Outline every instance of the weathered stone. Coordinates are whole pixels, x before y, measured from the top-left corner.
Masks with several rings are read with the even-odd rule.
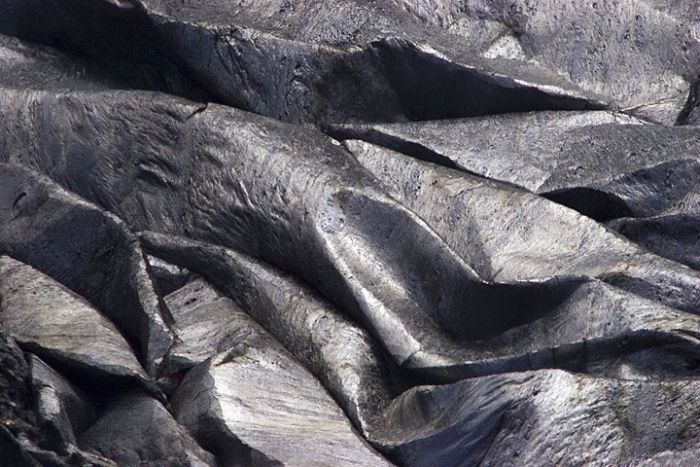
[[[599,224],[568,209],[524,190],[438,165],[422,161],[364,142],[348,141],[347,145],[356,157],[389,188],[396,198],[423,218],[444,239],[446,243],[483,277],[496,281],[520,281],[564,276],[596,277],[631,292],[675,308],[693,313],[700,313],[700,302],[697,298],[700,291],[700,273],[679,264],[651,254],[609,231]]]
[[[0,323],[19,344],[46,360],[88,375],[117,379],[125,378],[145,382],[147,377],[127,343],[113,324],[83,299],[42,273],[7,256],[0,256]]]
[[[385,436],[384,447],[399,462],[406,465],[456,465],[455,459],[466,465],[531,465],[540,463],[594,465],[635,465],[639,462],[668,456],[669,449],[674,451],[673,459],[681,461],[684,450],[696,449],[700,432],[698,405],[700,387],[695,380],[664,382],[637,382],[614,379],[598,379],[551,370],[519,374],[501,375],[470,379],[450,385],[415,387],[396,399],[385,415],[384,425],[377,429]]]
[[[184,286],[189,281],[194,277],[187,269],[175,265],[154,256],[147,255],[146,258],[149,268],[152,277],[160,295],[165,296]]]
[[[109,404],[101,418],[79,437],[79,443],[82,448],[93,450],[123,466],[142,465],[165,467],[173,466],[194,467],[216,466],[217,462],[213,455],[202,449],[189,435],[184,428],[178,425],[171,415],[159,401],[143,393],[131,392],[120,396]]]
[[[34,395],[35,409],[38,419],[53,431],[63,444],[76,444],[76,436],[86,429],[96,420],[97,414],[95,408],[84,393],[73,385],[35,355],[29,355],[29,362],[31,373],[31,384]]]
[[[189,372],[171,400],[177,420],[187,428],[203,446],[215,454],[226,465],[389,465],[354,430],[340,409],[319,383],[255,322],[250,320],[245,333],[241,333],[238,341],[232,349],[204,362]]]
[[[331,4],[325,1],[307,0],[291,4],[284,1],[249,1],[237,4],[163,0],[142,0],[116,5],[110,0],[93,1],[79,8],[71,1],[60,2],[3,0],[6,19],[0,26],[0,31],[74,49],[93,51],[98,55],[115,55],[114,50],[131,50],[137,61],[150,56],[158,63],[164,57],[177,56],[206,89],[224,103],[291,122],[384,121],[454,117],[523,110],[602,108],[606,103],[593,92],[584,93],[560,76],[530,62],[481,57],[462,44],[460,38],[437,28],[428,28],[388,0],[373,2],[342,0]],[[81,27],[87,20],[92,23],[90,28]]]
[[[482,176],[514,184],[541,194],[576,209],[593,218],[605,220],[623,216],[647,217],[668,208],[681,199],[697,184],[700,177],[700,165],[697,159],[700,130],[694,127],[667,127],[643,124],[639,120],[611,112],[537,112],[446,121],[330,126],[328,132],[341,139],[360,139],[420,158]]]
[[[153,373],[172,343],[172,336],[164,318],[168,318],[153,287],[138,241],[118,218],[63,189],[44,176],[20,166],[0,164],[0,220],[3,224],[0,234],[0,252],[7,254],[40,270],[87,299],[117,324],[142,352],[144,362]]]
[[[233,301],[223,296],[201,279],[194,279],[178,290],[167,296],[165,300],[173,315],[177,341],[166,359],[168,371],[174,373],[184,372],[208,359],[234,347],[241,337],[249,332],[250,317],[243,312]]]
[[[604,95],[627,112],[655,121],[671,124],[684,117],[688,106],[695,104],[693,91],[700,68],[700,10],[693,0],[646,0],[600,1],[583,3],[567,0],[555,0],[536,2],[525,0],[392,0],[425,22],[464,37],[463,41],[486,57],[499,57],[536,63],[564,76],[584,89]]]
[[[142,235],[142,241],[148,250],[201,273],[222,290],[247,313],[266,328],[301,363],[318,378],[339,404],[357,428],[367,436],[369,426],[393,398],[395,388],[391,380],[396,371],[366,330],[342,315],[342,313],[307,287],[292,277],[236,251],[183,238],[172,237],[148,232]],[[235,319],[235,308],[207,288],[202,294],[203,285],[198,282],[165,298],[173,311],[178,328],[180,314],[208,336],[207,342],[221,334],[238,335],[241,327],[229,326],[223,328],[220,323]],[[202,311],[200,297],[212,297],[215,303],[224,303],[222,307],[230,316],[217,318],[218,311],[207,313],[208,319],[198,313],[180,312],[182,302],[188,303],[190,295],[193,306]],[[173,352],[173,360],[181,347],[176,345]]]

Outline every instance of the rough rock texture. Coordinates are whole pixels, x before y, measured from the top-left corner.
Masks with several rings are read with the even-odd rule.
[[[232,250],[191,240],[150,233],[146,233],[141,237],[147,249],[201,273],[222,290],[246,312],[260,323],[292,353],[294,357],[315,375],[336,400],[357,428],[370,437],[369,426],[388,404],[401,383],[392,380],[399,378],[397,371],[368,332],[350,320],[334,307],[296,279],[250,257]],[[203,284],[199,282],[191,284],[166,298],[176,318],[176,327],[180,326],[181,302],[201,312],[205,306],[199,302],[201,296],[218,297],[209,289],[202,295]],[[222,342],[220,335],[238,333],[238,328],[219,329],[220,319],[215,319],[216,329],[210,330],[202,324],[195,313],[185,311],[181,320],[191,320],[203,334],[209,332],[207,341]],[[224,311],[237,308],[224,299],[216,298],[213,302],[221,304]],[[180,346],[175,346],[171,360],[175,359]]]
[[[478,378],[444,386],[421,386],[411,389],[395,400],[385,415],[386,446],[396,458],[409,465],[453,464],[455,459],[470,459],[480,465],[533,465],[545,459],[555,465],[575,462],[584,465],[626,465],[656,457],[672,446],[680,451],[696,448],[700,431],[697,402],[700,388],[695,380],[664,382],[637,382],[615,379],[596,379],[574,375],[559,371],[541,371],[531,373],[502,375]]]
[[[0,466],[62,467],[324,465],[694,465],[700,452],[700,300],[698,120],[700,8],[691,0],[544,1],[518,0],[0,0]]]
[[[683,118],[694,101],[695,87],[700,67],[700,10],[693,0],[637,0],[580,2],[568,0],[531,1],[526,0],[392,0],[426,23],[439,26],[461,36],[485,57],[500,57],[535,63],[560,74],[588,91],[602,94],[627,111],[651,120],[671,124]]]
[[[461,44],[460,38],[436,28],[427,28],[389,1],[367,2],[356,0],[343,0],[332,3],[316,0],[296,2],[274,1],[212,2],[148,0],[119,3],[101,0],[77,9],[71,1],[60,2],[3,0],[5,19],[0,25],[0,31],[78,50],[109,54],[118,46],[149,57],[175,56],[215,97],[228,104],[291,122],[365,121],[440,118],[520,110],[600,108],[606,104],[594,93],[584,93],[556,74],[528,62],[480,57]],[[115,32],[106,38],[114,47],[104,46],[102,27]],[[92,23],[90,28],[79,28],[89,17]],[[135,30],[141,34],[126,35]]]
[[[255,322],[247,318],[248,323],[239,325],[240,332],[231,349],[202,363],[189,372],[172,398],[172,405],[178,421],[190,430],[201,444],[217,455],[225,465],[251,464],[256,465],[390,465],[366,443],[353,428],[340,409],[313,376],[293,359],[280,345]]]
[[[195,467],[216,466],[217,462],[211,454],[205,451],[189,436],[184,428],[177,424],[170,413],[155,399],[143,393],[133,392],[122,395],[109,404],[101,418],[80,436],[79,442],[82,448],[93,450],[121,465],[145,465],[157,467],[178,466]]]
[[[1,256],[0,264],[0,323],[19,344],[48,360],[77,371],[98,376],[128,378],[143,382],[147,377],[127,343],[113,324],[81,298],[40,272],[7,256]]]
[[[161,300],[155,292],[138,241],[121,220],[58,186],[43,176],[19,166],[0,164],[0,221],[4,222],[0,234],[0,251],[33,266],[87,299],[101,310],[122,329],[142,355],[142,360],[152,372],[172,344],[172,336],[165,319],[169,318],[161,306]]]

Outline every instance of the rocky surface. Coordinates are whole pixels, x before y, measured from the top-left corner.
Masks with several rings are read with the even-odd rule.
[[[699,455],[700,291],[697,76],[700,71],[700,11],[692,1],[622,0],[617,2],[397,0],[359,1],[0,0],[0,466],[18,466],[467,465],[691,465]]]

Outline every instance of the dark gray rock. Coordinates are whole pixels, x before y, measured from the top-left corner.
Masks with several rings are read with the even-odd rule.
[[[497,465],[568,464],[573,462],[582,465],[635,465],[643,461],[658,462],[670,458],[679,461],[697,448],[700,431],[698,420],[698,402],[700,387],[695,379],[667,382],[646,382],[593,378],[550,370],[470,379],[450,385],[415,387],[396,399],[386,413],[381,431],[385,437],[384,446],[400,462],[407,465]]]
[[[453,339],[488,338],[548,312],[561,301],[569,290],[557,281],[539,280],[531,283],[495,284],[484,281],[421,219],[392,198],[382,185],[336,142],[319,133],[217,105],[203,106],[163,95],[132,92],[89,93],[64,95],[6,90],[0,92],[1,112],[9,121],[22,122],[20,128],[0,128],[0,143],[8,160],[41,170],[59,183],[100,204],[127,221],[130,228],[185,236],[234,248],[297,275],[373,332],[399,365],[424,348],[451,348]],[[414,366],[434,367],[443,351],[413,361]],[[29,153],[15,149],[33,143],[35,150]],[[129,128],[139,126],[139,137],[134,138]],[[47,111],[38,119],[40,107]]]
[[[0,256],[0,323],[20,345],[47,360],[89,375],[110,378],[126,378],[145,382],[148,378],[127,343],[113,324],[83,299],[42,273],[7,256]]]
[[[511,371],[523,371],[540,368],[571,368],[596,374],[642,378],[695,374],[693,368],[700,355],[697,337],[700,333],[700,320],[696,317],[641,298],[598,281],[590,280],[573,289],[561,303],[544,316],[493,337],[458,342],[432,340],[403,365],[442,380],[454,381],[460,378]],[[387,378],[390,367],[363,331],[335,314],[333,308],[316,298],[295,281],[237,252],[185,239],[147,233],[141,236],[147,249],[208,276],[283,343],[292,353],[324,383],[357,425],[370,436],[368,428],[375,415],[381,412],[396,391]],[[204,312],[190,318],[202,334],[217,340],[220,333],[235,334],[232,330],[214,331],[214,324],[204,324]],[[198,306],[194,285],[183,290],[181,297]],[[223,318],[212,318],[215,323],[224,322]]]
[[[602,94],[628,112],[656,121],[671,124],[684,117],[687,111],[686,105],[693,105],[693,91],[700,68],[700,10],[693,0],[629,0],[612,2],[600,1],[583,3],[566,0],[535,2],[524,0],[392,0],[428,24],[439,26],[457,35],[463,35],[464,41],[485,57],[500,57],[536,63],[565,77],[587,91]]]
[[[347,141],[347,145],[358,159],[383,182],[396,198],[423,218],[445,241],[449,246],[485,278],[496,281],[521,281],[563,276],[595,277],[628,291],[675,308],[697,314],[700,310],[700,303],[697,299],[700,285],[700,273],[682,265],[651,254],[578,213],[524,190],[459,171],[405,156],[390,150],[359,141]]]
[[[686,196],[668,208],[649,217],[625,217],[609,221],[608,226],[657,254],[667,257],[696,269],[700,271],[700,209],[698,185],[693,184]],[[675,171],[669,174],[669,182],[675,184],[681,176]]]
[[[232,349],[204,362],[189,371],[171,400],[177,420],[189,430],[201,444],[215,454],[225,466],[244,465],[390,465],[357,434],[343,413],[315,378],[293,359],[276,341],[250,318],[249,322]]]
[[[534,113],[484,117],[447,121],[331,126],[329,132],[340,139],[360,139],[417,157],[486,177],[514,184],[554,199],[597,219],[605,220],[623,216],[649,216],[668,208],[681,199],[697,184],[699,173],[697,157],[700,131],[694,127],[666,127],[644,124],[633,118],[611,112],[540,112]]]
[[[3,224],[0,234],[0,252],[7,254],[40,270],[87,299],[120,327],[142,353],[142,359],[153,374],[173,341],[167,322],[168,316],[153,288],[144,257],[137,240],[120,219],[58,186],[49,179],[23,167],[0,164],[0,220]]]
[[[190,268],[204,275],[222,290],[247,313],[266,328],[301,363],[318,378],[339,404],[354,424],[365,436],[369,436],[369,426],[393,398],[396,388],[391,379],[396,371],[368,332],[296,279],[252,258],[232,250],[186,239],[150,233],[142,234],[142,240],[147,250]],[[166,298],[173,311],[177,328],[181,327],[180,316],[206,337],[204,342],[219,341],[222,334],[235,335],[240,333],[240,326],[223,326],[219,324],[235,319],[235,307],[199,282],[188,286]],[[220,308],[208,312],[201,300],[211,296],[213,303],[220,304]],[[175,358],[182,346],[176,344],[171,359]],[[183,302],[196,310],[183,310]],[[219,309],[230,314],[219,318]]]
[[[192,273],[186,269],[170,263],[162,259],[150,255],[146,255],[146,259],[149,267],[149,270],[160,295],[165,296],[182,287],[193,278]]]
[[[143,56],[162,62],[162,57],[176,56],[211,94],[224,103],[291,122],[393,121],[411,119],[443,118],[523,110],[602,108],[606,103],[592,92],[584,93],[557,74],[529,62],[480,57],[461,43],[460,38],[437,28],[428,28],[388,0],[373,2],[343,0],[332,3],[314,0],[290,3],[282,0],[233,3],[156,0],[147,0],[116,4],[108,0],[85,2],[78,8],[72,0],[59,2],[4,0],[0,5],[5,10],[5,20],[0,23],[0,31],[84,51],[114,55],[113,50],[130,50],[137,61]]]
[[[52,370],[50,376],[42,369],[43,376],[48,376],[50,383],[40,375],[34,372],[37,367],[33,364],[31,369],[13,339],[7,336],[0,325],[0,457],[3,467],[65,467],[77,465],[95,467],[117,467],[112,462],[99,456],[84,452],[67,443],[47,424],[42,422],[47,412],[39,413],[35,412],[47,399],[37,400],[32,390],[38,388],[32,383],[42,379],[54,388],[57,384],[64,388],[64,379],[59,382]],[[35,361],[36,357],[30,356],[31,361]]]
[[[157,467],[201,467],[218,465],[214,456],[201,448],[189,435],[184,428],[178,425],[170,414],[160,402],[148,395],[136,392],[131,392],[120,396],[109,404],[101,418],[79,437],[79,443],[82,448],[93,450],[123,466],[147,465]]]
[[[89,427],[97,418],[97,411],[86,395],[35,355],[29,355],[29,361],[32,387],[37,418],[51,429],[63,443],[76,445],[76,436]]]

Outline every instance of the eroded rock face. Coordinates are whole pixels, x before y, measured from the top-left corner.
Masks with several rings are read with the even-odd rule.
[[[700,14],[696,3],[688,0],[669,2],[653,0],[628,0],[616,2],[588,2],[584,4],[567,0],[552,0],[544,2],[492,0],[393,0],[398,5],[427,23],[439,26],[465,38],[464,42],[476,48],[482,56],[507,58],[536,63],[564,76],[584,89],[604,95],[629,112],[651,120],[671,124],[684,117],[688,101],[693,105],[693,93],[700,62],[699,26]]]
[[[218,465],[215,459],[210,453],[203,450],[172,417],[159,401],[144,393],[134,392],[122,395],[109,404],[101,418],[80,436],[79,442],[82,448],[93,450],[121,465],[147,465],[201,467]]]
[[[122,38],[117,45],[147,57],[176,56],[204,87],[224,103],[291,122],[370,121],[438,118],[520,110],[601,108],[606,103],[594,93],[584,93],[556,74],[528,62],[480,57],[461,44],[460,38],[437,28],[427,28],[389,1],[371,2],[344,0],[333,3],[311,0],[295,3],[250,1],[236,3],[210,2],[139,1],[116,5],[108,0],[101,0],[83,8],[39,1],[34,4],[4,0],[8,26],[0,25],[0,32],[10,33],[76,49],[113,54],[113,49],[93,45],[105,35],[98,25],[114,31],[113,35]],[[99,30],[74,28],[89,18]],[[123,37],[134,29],[142,31],[125,41]],[[73,33],[69,40],[59,38],[64,33]],[[15,20],[29,18],[33,17],[32,23]],[[489,100],[479,99],[484,93],[491,96]],[[58,9],[62,15],[51,15]]]
[[[245,464],[250,465],[390,465],[361,438],[323,387],[256,323],[250,319],[245,330],[231,349],[199,365],[189,372],[171,400],[178,421],[190,430],[200,443],[218,456],[225,465]]]
[[[145,381],[147,376],[129,346],[114,325],[83,299],[40,272],[7,256],[1,256],[0,261],[0,322],[5,330],[25,348],[49,360],[68,368],[92,375],[133,379],[137,381]]]
[[[0,220],[4,223],[0,234],[0,251],[32,266],[86,298],[115,322],[132,341],[148,369],[153,372],[171,345],[172,335],[166,322],[169,317],[161,305],[161,300],[155,291],[137,240],[120,219],[56,185],[48,179],[24,167],[0,164]]]
[[[407,465],[453,464],[455,459],[470,459],[484,465],[519,465],[535,463],[542,459],[556,463],[566,463],[574,459],[584,465],[620,465],[667,458],[670,445],[681,452],[695,448],[700,430],[697,419],[698,384],[693,380],[666,382],[635,382],[617,379],[600,379],[578,376],[559,371],[542,371],[530,373],[493,376],[468,380],[450,385],[415,387],[396,399],[385,415],[386,448]]]
[[[335,1],[0,0],[0,32],[19,37],[0,36],[0,465],[51,466],[435,465],[692,465],[699,446],[700,303],[697,128],[661,126],[697,120],[694,90],[698,70],[697,7],[686,1],[627,0],[611,3],[423,0]]]

